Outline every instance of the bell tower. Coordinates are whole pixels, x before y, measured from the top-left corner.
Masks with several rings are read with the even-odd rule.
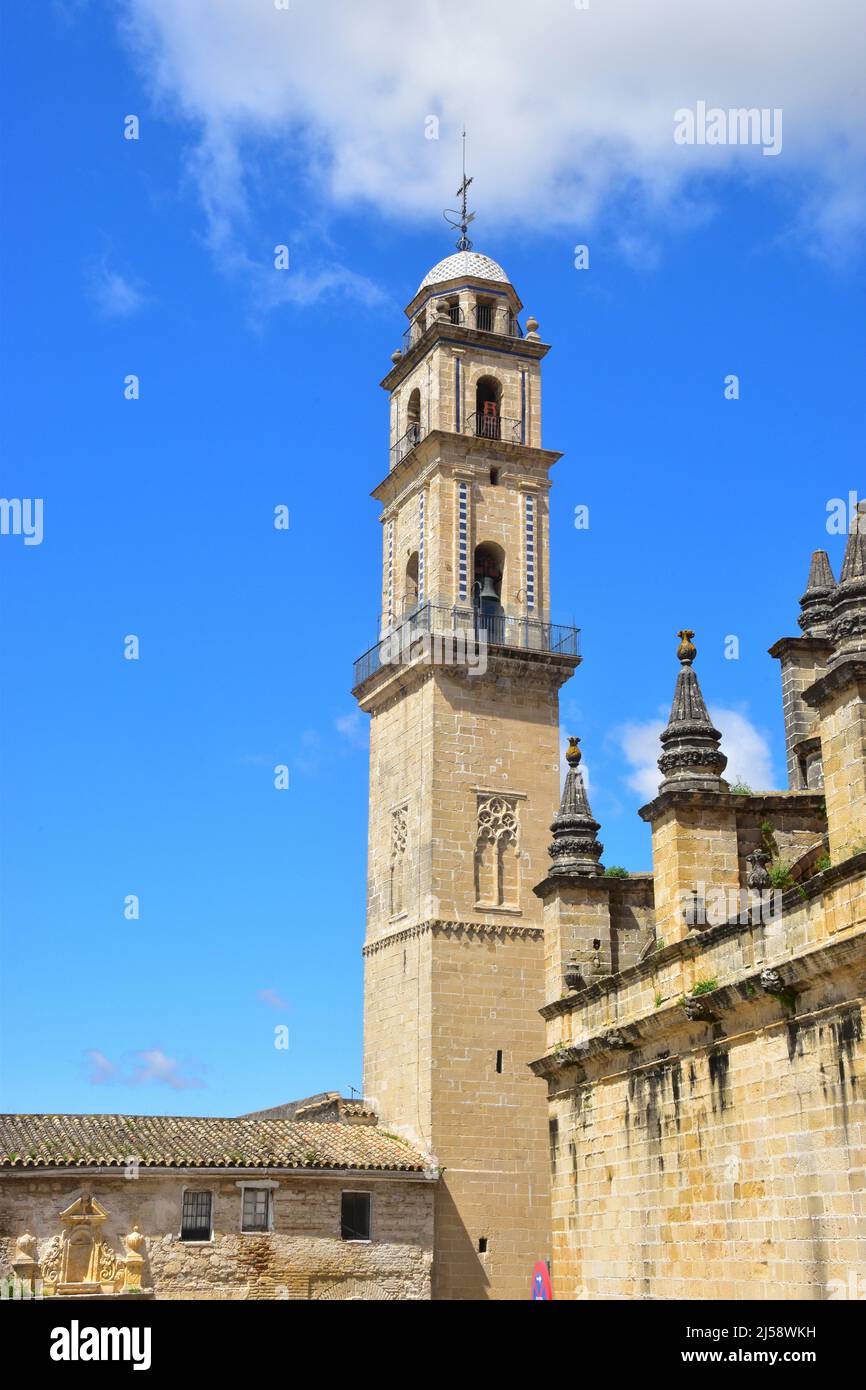
[[[383,557],[378,641],[355,665],[354,695],[371,718],[368,878],[365,960],[364,1088],[386,1127],[428,1149],[442,1170],[436,1213],[433,1297],[448,1299],[525,1299],[534,1261],[550,1256],[546,1094],[527,1065],[544,1050],[544,960],[541,905],[532,888],[545,876],[550,815],[559,800],[559,689],[580,662],[577,630],[550,623],[548,494],[550,469],[561,455],[541,447],[541,363],[548,350],[532,317],[520,324],[521,301],[500,264],[470,249],[465,211],[459,248],[428,272],[407,308],[408,327],[383,384],[391,402],[389,471],[372,493],[382,507]]]

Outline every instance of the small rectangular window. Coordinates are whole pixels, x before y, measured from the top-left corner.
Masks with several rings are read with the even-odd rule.
[[[478,1249],[479,1253],[486,1253],[488,1249],[488,1237],[483,1236],[478,1239]]]
[[[241,1230],[248,1233],[259,1232],[265,1232],[269,1231],[270,1203],[270,1190],[249,1187],[243,1189]]]
[[[181,1231],[181,1241],[210,1241],[212,1232],[212,1193],[185,1191],[183,1195]]]
[[[497,1050],[496,1057],[496,1072],[501,1074],[503,1069],[503,1054],[502,1050]]]
[[[343,1240],[352,1241],[369,1241],[371,1229],[371,1194],[360,1192],[345,1192],[341,1193],[341,1235]]]

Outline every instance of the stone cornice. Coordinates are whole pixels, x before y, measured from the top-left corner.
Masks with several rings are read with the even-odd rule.
[[[627,879],[616,876],[599,875],[584,873],[549,875],[532,889],[533,893],[543,899],[552,896],[557,890],[571,887],[604,889],[607,893],[611,893],[626,897],[644,895],[648,887],[654,889],[654,875],[650,872],[630,872]]]
[[[866,699],[866,660],[855,657],[843,658],[838,664],[829,668],[826,673],[803,692],[803,701],[812,708],[819,709],[829,697],[849,687],[856,687]]]
[[[770,656],[779,659],[784,658],[790,651],[813,654],[819,661],[828,659],[834,649],[831,641],[826,638],[801,636],[797,637],[784,637],[776,641],[767,651]]]
[[[551,346],[535,339],[511,337],[505,334],[486,332],[462,325],[453,324],[449,320],[437,321],[432,323],[405,355],[398,360],[380,383],[381,387],[390,393],[399,386],[402,380],[437,347],[455,345],[461,348],[471,347],[481,352],[504,354],[519,359],[539,361],[549,352]]]
[[[456,937],[463,937],[468,940],[480,942],[492,938],[513,938],[543,941],[543,929],[539,926],[509,923],[493,923],[449,921],[442,919],[429,919],[421,923],[391,933],[366,943],[362,949],[363,956],[376,953],[407,940],[426,935]]]
[[[392,505],[398,497],[420,481],[422,476],[432,476],[437,467],[471,466],[472,455],[481,454],[489,459],[491,455],[510,464],[519,465],[520,469],[533,468],[545,473],[563,456],[561,452],[528,445],[441,429],[435,429],[428,432],[420,442],[375,486],[370,495],[385,507]],[[450,458],[442,458],[442,445],[450,446],[450,451],[456,455],[456,445],[460,446],[460,455]]]
[[[712,1018],[688,1020],[679,1001],[629,1024],[615,1026],[579,1044],[561,1047],[527,1064],[535,1075],[552,1083],[570,1073],[563,1087],[564,1093],[573,1094],[576,1085],[588,1080],[584,1069],[588,1062],[619,1054],[622,1058],[622,1069],[633,1075],[676,1066],[682,1055],[669,1051],[633,1064],[628,1059],[639,1049],[670,1042],[673,1032],[683,1036],[683,1051],[691,1055],[700,1050],[728,1049],[737,1039],[771,1028],[786,1026],[794,1017],[798,1023],[846,1014],[861,1007],[861,998],[842,999],[803,1014],[792,1015],[786,1010],[780,1018],[758,1020],[731,1033],[720,1034],[716,1025],[718,1015],[744,1008],[766,999],[768,993],[753,983],[761,978],[757,971],[752,977],[704,996],[707,1012]],[[797,989],[822,977],[828,977],[854,961],[839,960],[840,949],[853,943],[847,942],[824,948],[827,952],[834,951],[835,958],[816,965],[816,970],[803,981],[794,970],[778,967],[778,992],[790,999]]]
[[[706,1044],[729,1044],[736,1034],[719,1036],[718,1024],[725,1015],[773,997],[790,1006],[797,993],[846,968],[862,972],[857,982],[858,991],[866,990],[866,956],[862,933],[855,937],[827,942],[767,967],[745,969],[741,979],[685,1001],[681,999],[622,1024],[610,1024],[598,1033],[575,1044],[563,1044],[529,1064],[534,1074],[551,1080],[565,1070],[583,1067],[586,1062],[616,1053],[626,1053],[670,1038],[672,1033],[691,1033],[688,1046],[691,1051],[695,1032],[703,1033]],[[852,999],[822,1007],[820,1013],[833,1013],[857,1003]],[[658,1058],[655,1064],[663,1064],[665,1059]]]
[[[352,691],[362,709],[368,712],[378,711],[391,701],[400,698],[407,690],[412,689],[441,673],[468,680],[479,689],[492,679],[505,675],[558,689],[568,680],[582,660],[581,656],[519,648],[491,647],[487,651],[487,668],[484,673],[456,662],[449,664],[426,661],[422,653],[411,663],[382,666]]]
[[[651,822],[656,819],[668,809],[679,806],[688,809],[703,809],[715,811],[744,811],[767,812],[787,810],[794,806],[820,814],[824,803],[824,793],[800,790],[759,792],[747,794],[740,794],[727,791],[691,791],[685,789],[667,791],[639,809],[638,814],[644,821]]]
[[[183,1166],[179,1164],[170,1166],[144,1165],[139,1170],[139,1180],[153,1176],[160,1178],[171,1176],[187,1182],[198,1177],[213,1179],[219,1178],[236,1183],[248,1176],[251,1183],[262,1183],[263,1175],[278,1174],[286,1180],[318,1178],[345,1183],[347,1178],[369,1181],[429,1182],[438,1180],[439,1172],[435,1169],[334,1168],[286,1167]],[[111,1177],[125,1182],[123,1161],[114,1165],[82,1164],[67,1167],[46,1165],[14,1168],[2,1167],[0,1173],[3,1183],[17,1179],[39,1179]]]
[[[674,961],[688,959],[702,954],[708,945],[752,930],[752,924],[735,919],[702,929],[666,946],[619,972],[591,982],[567,997],[545,1004],[539,1011],[546,1020],[574,1012],[587,1004],[657,973],[659,967]],[[784,893],[782,900],[783,916],[802,906],[806,902],[822,895],[827,891],[866,875],[866,850],[824,870]]]

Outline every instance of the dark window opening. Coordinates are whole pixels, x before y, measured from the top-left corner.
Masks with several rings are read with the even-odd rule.
[[[503,1069],[503,1053],[501,1049],[496,1052],[496,1072],[501,1074]]]
[[[490,481],[492,485],[499,485],[500,470],[497,468],[491,468],[490,473]]]
[[[478,1249],[479,1253],[486,1253],[488,1248],[488,1238],[483,1236],[478,1239]]]
[[[592,945],[594,950],[599,950],[601,944],[599,939],[594,939]]]
[[[369,1241],[371,1237],[371,1194],[360,1192],[342,1192],[341,1197],[341,1236],[344,1241]]]
[[[187,1241],[207,1241],[211,1240],[212,1214],[212,1194],[208,1192],[184,1192],[183,1197],[181,1231],[181,1239]]]
[[[492,332],[494,328],[495,305],[490,302],[479,302],[476,306],[475,314],[476,316],[476,328],[482,331]]]

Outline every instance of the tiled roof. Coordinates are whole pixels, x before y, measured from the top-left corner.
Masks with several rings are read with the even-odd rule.
[[[241,1118],[265,1120],[272,1119],[313,1120],[319,1122],[348,1122],[374,1124],[378,1122],[375,1110],[362,1100],[350,1100],[341,1096],[339,1092],[333,1091],[312,1096],[255,1112],[249,1112]]]
[[[142,1167],[302,1168],[424,1171],[424,1158],[408,1144],[369,1125],[238,1118],[107,1115],[44,1115],[0,1114],[0,1169],[61,1167],[124,1166],[134,1157]]]
[[[419,286],[419,291],[430,285],[465,276],[500,282],[509,283],[507,274],[499,264],[490,258],[475,251],[459,251],[442,260],[429,271]]]

